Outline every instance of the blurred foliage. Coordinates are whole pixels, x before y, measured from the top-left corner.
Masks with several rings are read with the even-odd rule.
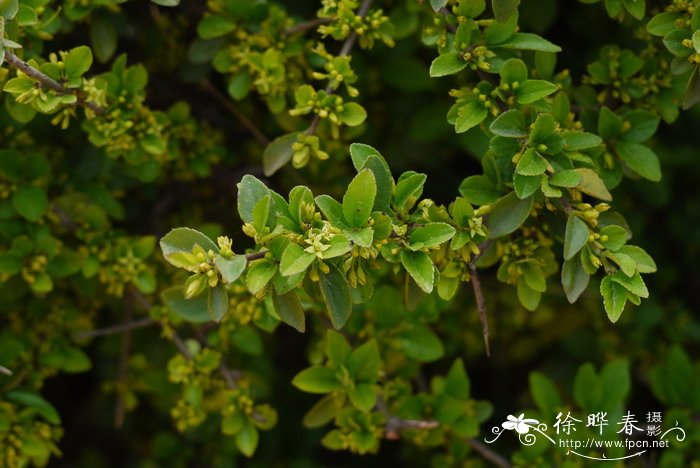
[[[648,414],[661,413],[661,428],[683,427],[686,438],[616,465],[680,467],[700,464],[700,321],[696,318],[700,224],[696,130],[700,113],[700,5],[694,1],[583,0],[579,3],[533,0],[254,1],[0,0],[0,286],[0,466],[384,466],[389,463],[423,466],[586,466],[587,462],[540,437],[530,446],[517,439],[530,418],[547,424],[550,437],[567,415],[580,423],[570,440],[626,440],[616,424],[631,412],[644,425]],[[633,450],[585,448],[577,451],[588,456],[625,457]],[[491,356],[487,359],[482,330],[484,309],[489,319]],[[603,412],[611,427],[602,435],[589,417]]]

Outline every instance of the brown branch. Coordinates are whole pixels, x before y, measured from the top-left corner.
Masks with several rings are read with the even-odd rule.
[[[430,430],[439,427],[439,422],[435,420],[425,420],[403,419],[393,416],[389,416],[385,428],[384,437],[388,440],[398,440],[400,437],[400,432],[405,429],[412,430]]]
[[[259,259],[266,257],[265,256],[268,252],[268,250],[260,250],[262,251],[246,254],[245,255],[247,261],[251,261]]]
[[[445,7],[444,7],[439,10],[439,12],[445,17],[446,21],[446,29],[452,33],[456,33],[457,31],[457,27],[447,21],[447,18],[453,14]]]
[[[350,54],[357,40],[358,35],[354,30],[346,39],[341,48],[338,56],[346,56]],[[320,122],[320,114],[315,114],[310,124],[305,133],[309,136],[314,134]],[[367,15],[373,1],[374,0],[364,0],[358,11],[357,15],[361,18]],[[335,91],[330,83],[326,86],[325,91],[328,95],[333,95]]]
[[[475,439],[465,439],[468,444],[477,452],[486,460],[492,463],[496,466],[500,468],[510,468],[512,465],[503,457],[497,453],[490,449],[485,445],[479,441]]]
[[[559,198],[559,201],[563,208],[567,216],[571,214],[573,210],[572,206],[566,198],[562,196],[562,197]]]
[[[74,337],[79,340],[81,340],[103,336],[107,336],[130,331],[135,329],[146,328],[159,322],[150,318],[144,318],[142,319],[133,321],[125,322],[121,324],[93,330],[82,331],[75,333]]]
[[[331,23],[336,18],[316,18],[306,22],[300,23],[288,29],[286,29],[283,33],[284,36],[288,36],[300,33],[304,33],[319,26]]]
[[[473,257],[468,266],[470,279],[474,293],[477,310],[482,327],[482,333],[487,356],[490,357],[490,352],[489,335],[490,335],[486,305],[479,277],[477,272],[476,263],[478,259],[491,243],[491,240],[488,240],[479,245],[479,254]]]
[[[15,68],[39,83],[43,87],[52,90],[61,95],[65,95],[72,94],[76,96],[79,104],[90,109],[97,114],[102,114],[106,110],[92,102],[87,101],[83,92],[77,89],[76,90],[68,88],[40,71],[34,68],[11,52],[5,50],[4,55],[4,61],[8,63],[11,67]]]
[[[208,80],[205,79],[200,82],[200,87],[211,95],[227,110],[243,125],[262,146],[266,146],[271,142],[256,125],[236,106],[232,100],[220,91]]]

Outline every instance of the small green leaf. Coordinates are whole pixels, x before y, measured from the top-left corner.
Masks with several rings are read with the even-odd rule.
[[[413,230],[410,235],[409,242],[411,250],[418,250],[424,248],[432,247],[446,242],[453,237],[456,231],[453,227],[445,223],[429,223]]]
[[[676,28],[675,24],[680,15],[679,13],[673,12],[664,12],[654,16],[647,24],[646,28],[649,33],[656,36],[664,36]]]
[[[546,415],[554,416],[556,410],[562,405],[561,398],[554,383],[546,376],[539,372],[535,371],[530,373],[529,378],[529,384],[530,392],[537,407]]]
[[[453,397],[459,400],[466,401],[470,398],[470,392],[471,388],[470,381],[465,369],[462,359],[456,359],[447,374],[445,380],[444,393]]]
[[[230,259],[225,258],[217,254],[214,259],[214,262],[225,283],[232,283],[236,281],[244,271],[247,264],[246,256],[242,255],[238,255]]]
[[[0,15],[7,21],[13,20],[17,13],[19,8],[19,4],[18,0],[0,0]]]
[[[456,133],[462,133],[480,124],[488,115],[488,109],[479,101],[470,101],[460,108],[455,124]]]
[[[581,294],[586,288],[590,279],[590,275],[585,271],[581,263],[580,256],[577,255],[563,263],[561,274],[561,282],[568,301],[572,304],[576,301]]]
[[[170,254],[178,252],[191,253],[194,246],[198,245],[206,251],[212,250],[216,253],[219,253],[219,248],[211,239],[199,231],[189,228],[174,228],[160,240],[160,246],[164,256],[168,258]]]
[[[377,401],[375,386],[370,384],[363,383],[356,385],[348,391],[348,396],[353,406],[364,413],[368,412],[373,408]]]
[[[637,264],[637,271],[640,273],[652,273],[658,270],[654,261],[644,250],[639,247],[630,245],[623,245],[617,252],[630,256]]]
[[[546,281],[544,273],[541,266],[534,261],[526,261],[519,264],[524,279],[529,287],[538,292],[544,292],[546,289]]]
[[[373,208],[373,211],[388,212],[390,205],[394,187],[394,182],[391,173],[385,160],[380,156],[372,155],[367,158],[362,165],[361,170],[367,169],[371,170],[374,175],[377,187],[376,195]]]
[[[430,77],[438,77],[455,74],[464,69],[468,65],[462,58],[460,54],[456,52],[451,52],[439,56],[435,58],[430,67]]]
[[[90,69],[93,61],[93,57],[91,49],[86,46],[80,46],[70,50],[64,59],[64,71],[69,78],[76,78],[81,76]]]
[[[496,238],[504,236],[513,232],[521,226],[528,217],[532,207],[533,201],[533,197],[528,197],[522,200],[518,198],[516,192],[512,192],[495,202],[485,224],[488,229],[491,238]]]
[[[597,135],[590,133],[579,131],[565,131],[560,134],[564,138],[566,150],[580,150],[592,148],[602,144],[602,139]]]
[[[299,132],[294,132],[279,137],[272,141],[265,149],[263,156],[263,162],[264,174],[268,177],[272,175],[278,170],[287,164],[292,158],[294,151],[292,148],[293,144],[296,143]]]
[[[600,292],[603,297],[605,310],[611,322],[614,323],[619,319],[626,303],[627,299],[627,291],[623,286],[616,282],[612,281],[611,276],[605,276],[601,282],[600,287]]]
[[[222,36],[232,31],[236,28],[236,24],[223,16],[212,14],[214,15],[205,16],[199,23],[197,27],[198,34],[203,39],[211,39]]]
[[[530,311],[535,311],[537,308],[541,299],[541,293],[535,290],[529,286],[523,277],[520,277],[517,282],[517,292],[518,298],[520,302],[524,308]]]
[[[344,235],[339,234],[332,237],[329,241],[329,248],[322,252],[323,259],[328,259],[337,257],[343,255],[351,250],[352,247],[348,238]]]
[[[343,109],[338,115],[341,121],[346,125],[352,127],[357,126],[361,124],[365,121],[367,117],[367,113],[365,109],[360,104],[353,102],[347,102],[343,104]]]
[[[293,290],[287,293],[280,295],[275,292],[272,295],[273,305],[280,319],[297,330],[302,333],[305,331],[305,317],[303,308],[298,296]]]
[[[651,112],[643,110],[635,110],[624,115],[624,120],[628,122],[630,126],[629,130],[625,131],[621,137],[625,140],[639,143],[649,139],[656,133],[660,120],[659,116]]]
[[[251,422],[246,422],[241,429],[235,436],[236,444],[243,455],[249,458],[253,456],[257,447],[259,440],[259,434],[257,428],[255,428]]]
[[[335,395],[329,394],[324,397],[315,404],[305,415],[303,419],[303,423],[304,427],[312,429],[321,427],[327,424],[333,420],[339,408]]]
[[[397,205],[402,208],[410,201],[414,203],[422,194],[424,185],[427,179],[427,175],[420,173],[414,173],[406,177],[401,178],[396,185],[395,190],[395,200]]]
[[[90,25],[90,34],[92,46],[98,61],[105,64],[114,54],[117,47],[117,33],[113,23],[109,20],[107,16],[97,15],[92,15]]]
[[[636,273],[630,277],[620,270],[612,275],[608,276],[614,282],[622,286],[630,292],[642,298],[648,298],[649,294],[648,290],[639,272]]]
[[[438,12],[447,5],[448,1],[449,0],[430,0],[430,2],[432,9],[436,12]]]
[[[313,262],[317,258],[315,253],[306,252],[299,244],[290,243],[285,249],[282,255],[280,263],[280,273],[285,276],[289,276],[304,272]]]
[[[611,225],[603,228],[599,233],[601,237],[600,242],[605,248],[613,252],[617,251],[626,243],[628,236],[627,230],[620,226]]]
[[[600,199],[604,201],[611,201],[612,197],[601,178],[592,169],[586,168],[578,168],[574,170],[581,175],[581,181],[577,188],[582,192],[586,194]]]
[[[529,33],[516,33],[504,42],[498,45],[498,47],[520,50],[532,50],[546,52],[560,52],[561,48],[558,46],[537,35]]]
[[[180,0],[150,0],[154,3],[161,6],[170,7],[178,6],[180,4]]]
[[[327,220],[331,222],[333,225],[342,229],[348,228],[343,211],[342,205],[338,201],[327,195],[320,195],[315,198],[315,202]]]
[[[492,122],[489,128],[494,134],[509,138],[521,138],[527,136],[525,116],[520,110],[512,109],[501,114]]]
[[[246,281],[249,291],[253,294],[257,294],[265,288],[277,271],[277,265],[267,260],[260,260],[252,263],[247,272]]]
[[[564,257],[566,261],[574,257],[586,244],[590,235],[588,227],[584,221],[574,214],[570,214],[567,221],[565,233],[564,252]]]
[[[501,193],[491,179],[484,175],[477,175],[466,178],[459,187],[459,193],[469,202],[476,205],[482,205],[495,202],[500,197]]]
[[[401,263],[416,283],[425,293],[431,293],[434,285],[434,266],[431,259],[425,252],[417,251],[402,250],[400,254]]]
[[[27,185],[22,185],[14,193],[12,197],[12,203],[18,213],[26,219],[33,222],[39,221],[46,212],[48,205],[48,198],[45,190],[39,187]]]
[[[354,378],[355,382],[376,382],[381,363],[381,359],[378,346],[376,340],[372,339],[358,347],[351,353],[347,360],[347,368],[349,372]]]
[[[431,362],[439,359],[443,356],[445,351],[442,342],[439,337],[428,328],[424,326],[414,326],[400,333],[399,338],[399,344],[402,350],[407,356],[420,362]]]
[[[520,0],[492,0],[492,6],[496,20],[500,23],[504,23],[517,13]]]
[[[582,177],[579,173],[574,170],[563,170],[565,171],[558,172],[549,178],[549,184],[554,186],[563,187],[575,187],[579,185],[582,181]]]
[[[632,16],[638,20],[640,20],[644,17],[646,4],[646,0],[622,0],[623,4],[625,8]]]
[[[258,179],[251,175],[245,175],[237,185],[238,190],[237,205],[238,211],[241,218],[244,222],[249,223],[253,221],[253,210],[260,199],[271,194],[270,189]]]
[[[176,286],[165,290],[161,294],[161,299],[164,304],[177,315],[188,322],[198,324],[209,322],[211,319],[208,313],[207,295],[201,294],[191,299],[185,299],[183,292],[183,287]]]
[[[523,104],[530,104],[551,94],[558,90],[557,86],[545,80],[527,80],[514,90],[518,103]]]
[[[351,181],[343,198],[342,208],[345,219],[350,226],[356,228],[364,227],[370,217],[377,191],[377,187],[373,172],[368,169],[364,169]]]
[[[694,69],[691,71],[690,78],[687,84],[683,97],[682,108],[686,110],[692,107],[700,101],[700,65],[696,65]]]
[[[224,317],[228,311],[229,304],[227,291],[223,284],[219,283],[216,287],[210,288],[208,293],[207,308],[209,314],[213,321],[220,322]]]
[[[541,175],[546,171],[547,167],[545,159],[533,148],[528,148],[521,157],[516,167],[516,173],[528,176],[534,176]]]
[[[38,413],[50,423],[56,425],[61,424],[61,419],[59,413],[52,404],[37,394],[22,390],[11,390],[3,396],[9,400],[17,402],[27,407],[35,409]]]
[[[302,371],[295,376],[292,381],[292,385],[307,393],[322,394],[341,389],[342,387],[333,370],[329,368],[320,366],[313,366]]]
[[[638,143],[623,141],[619,141],[614,145],[618,155],[628,167],[638,174],[652,181],[659,181],[661,178],[660,164],[658,158],[654,152],[646,146]]]
[[[353,302],[349,284],[344,274],[334,264],[328,264],[330,269],[328,273],[319,272],[320,279],[319,283],[323,299],[326,305],[332,325],[335,329],[339,329],[344,326],[351,314]]]

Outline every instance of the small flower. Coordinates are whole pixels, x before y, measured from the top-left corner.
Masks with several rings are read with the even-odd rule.
[[[527,434],[532,426],[539,424],[539,421],[534,419],[524,419],[524,413],[521,413],[517,418],[512,415],[507,415],[507,421],[502,423],[502,427],[507,430],[511,430],[515,429],[519,434]]]

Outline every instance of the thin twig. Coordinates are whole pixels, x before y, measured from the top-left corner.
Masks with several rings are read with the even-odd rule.
[[[567,216],[570,215],[573,210],[572,206],[566,198],[562,196],[562,197],[558,198]]]
[[[246,258],[248,262],[259,259],[266,257],[265,256],[268,252],[268,250],[260,250],[262,251],[246,254],[245,255]]]
[[[456,33],[457,29],[457,27],[447,21],[447,18],[453,14],[445,7],[444,7],[439,10],[439,12],[445,17],[446,21],[446,29],[452,33]]]
[[[487,356],[490,357],[490,350],[489,335],[490,335],[486,305],[479,277],[477,272],[476,263],[481,254],[487,249],[491,242],[490,239],[479,246],[479,254],[475,256],[472,259],[469,264],[469,272],[470,280],[474,293],[477,310],[482,327],[482,333]]]
[[[94,112],[100,114],[106,112],[103,108],[92,102],[86,101],[84,93],[77,89],[71,89],[66,87],[62,84],[34,68],[11,52],[5,50],[4,55],[4,61],[10,66],[19,70],[26,75],[38,82],[41,86],[52,90],[61,95],[65,95],[72,94],[76,96],[79,104],[88,108]]]
[[[191,360],[193,357],[182,338],[173,330],[172,333],[172,340],[174,344],[178,350],[187,360]]]
[[[500,468],[510,468],[512,465],[503,457],[497,453],[490,449],[485,445],[479,441],[475,439],[466,439],[466,442],[477,452],[486,460],[492,463],[496,466]]]
[[[282,35],[288,36],[300,33],[304,33],[319,26],[331,23],[336,18],[327,18],[316,18],[312,20],[306,22],[300,23],[284,31]]]
[[[243,125],[261,145],[266,147],[271,142],[254,123],[235,105],[231,99],[226,96],[208,80],[205,79],[200,82],[200,86],[213,97]]]
[[[346,56],[350,54],[357,40],[358,35],[354,30],[346,39],[341,48],[338,56]],[[314,134],[320,122],[321,118],[319,114],[315,114],[310,124],[305,133],[309,136]],[[374,0],[364,0],[358,11],[357,15],[361,18],[366,16]],[[328,95],[333,95],[335,91],[330,83],[326,86],[325,91]]]
[[[116,401],[114,417],[114,426],[117,430],[122,427],[124,423],[126,410],[126,391],[128,368],[128,363],[131,345],[131,329],[127,329],[123,335],[122,340],[116,382]],[[131,323],[133,312],[133,296],[127,293],[124,297],[124,324]]]
[[[81,331],[74,334],[75,338],[79,340],[83,340],[96,337],[107,336],[130,331],[135,329],[146,328],[159,322],[150,318],[144,318],[138,320],[126,322],[121,324],[93,330]]]
[[[378,397],[375,406],[387,419],[384,433],[384,437],[388,440],[398,440],[400,437],[400,432],[405,429],[428,430],[436,428],[439,426],[439,422],[435,420],[427,420],[405,419],[400,418],[391,414],[390,413],[386,405],[381,397]]]

